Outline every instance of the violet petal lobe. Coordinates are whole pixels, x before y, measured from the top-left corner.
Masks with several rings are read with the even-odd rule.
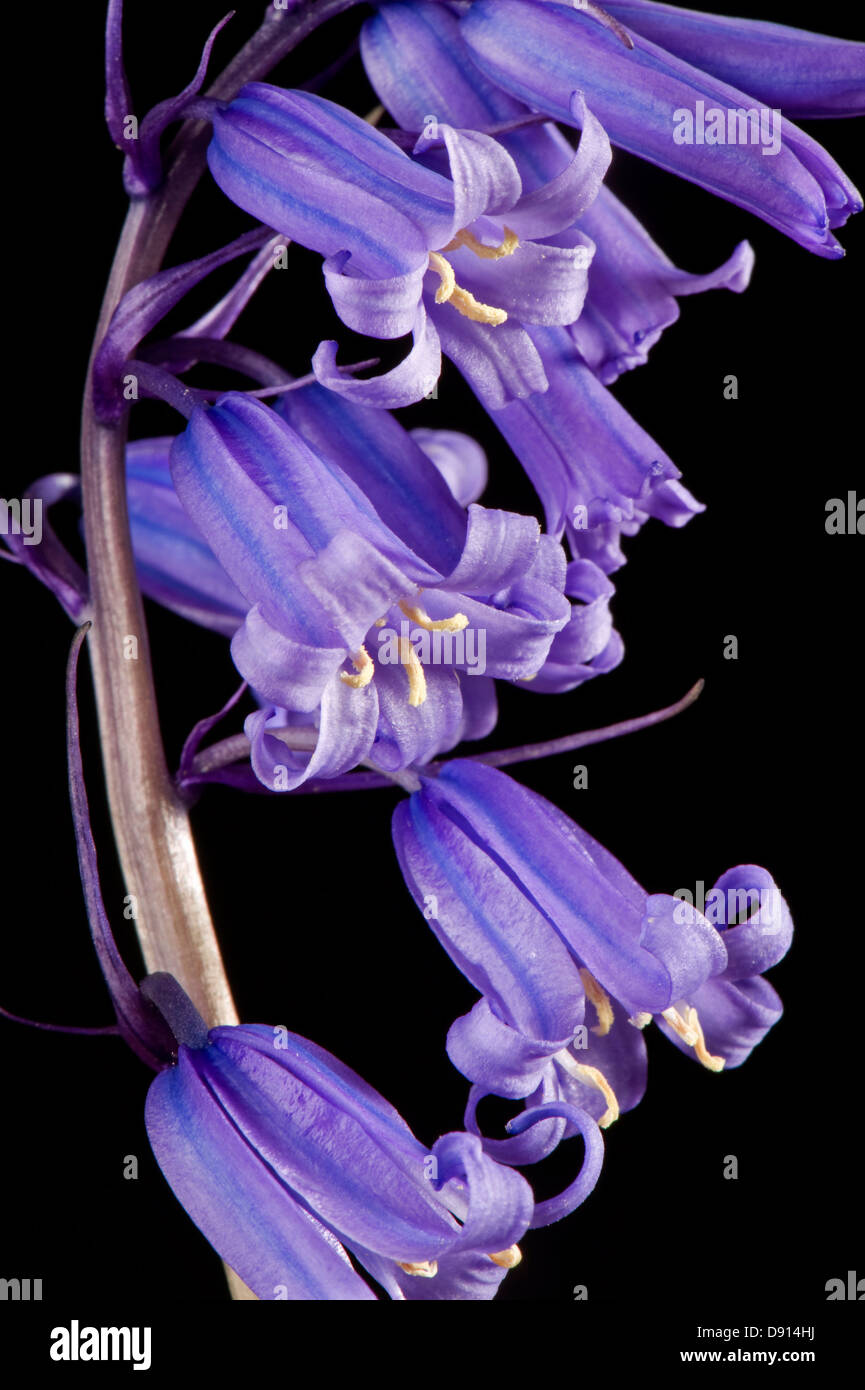
[[[614,0],[605,7],[629,28],[731,86],[750,92],[762,103],[797,118],[857,116],[865,110],[865,44],[771,22],[706,13],[646,0]]]
[[[626,49],[615,36],[576,10],[524,0],[476,0],[460,23],[476,63],[516,97],[566,123],[574,122],[573,93],[579,89],[614,143],[748,209],[817,254],[834,258],[844,254],[831,231],[862,207],[861,196],[830,157],[814,140],[782,117],[772,124],[772,143],[738,141],[738,120],[733,142],[705,142],[706,112],[721,111],[725,132],[730,126],[728,113],[755,109],[753,99],[635,34],[633,49]]]

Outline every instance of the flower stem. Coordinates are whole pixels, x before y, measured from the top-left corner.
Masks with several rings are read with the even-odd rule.
[[[597,729],[579,732],[553,740],[506,749],[459,756],[495,767],[501,767],[567,752],[652,727],[676,716],[697,701],[706,683],[700,678],[680,700],[659,710]],[[381,789],[397,784],[412,792],[419,772],[435,776],[450,760],[431,762],[422,767],[405,769],[403,773],[389,774],[378,770],[375,764],[367,761],[366,766],[375,770],[370,773],[351,772],[329,779],[320,778],[312,779],[294,789],[294,795],[336,791]],[[241,732],[209,746],[190,759],[188,770],[194,775],[187,779],[188,785],[206,781],[210,774],[249,757],[251,744],[245,734]],[[270,731],[290,748],[306,751],[314,750],[316,734],[307,727]],[[262,784],[259,790],[268,791]]]
[[[136,927],[148,971],[165,970],[175,975],[209,1025],[235,1023],[237,1018],[206,900],[187,814],[168,774],[160,732],[143,607],[135,571],[127,513],[125,485],[126,422],[112,429],[96,421],[91,396],[92,357],[82,416],[82,487],[93,624],[89,642],[104,764],[113,827],[127,888],[136,900]],[[132,286],[158,272],[180,216],[203,171],[209,130],[203,121],[187,121],[169,148],[166,180],[152,195],[132,200],[112,266],[94,342],[94,355],[121,298]],[[326,20],[351,7],[355,0],[304,0],[288,13],[269,6],[260,27],[208,90],[208,97],[229,101],[245,82],[263,77],[308,34]]]

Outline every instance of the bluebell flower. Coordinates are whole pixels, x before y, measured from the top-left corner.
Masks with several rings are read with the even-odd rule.
[[[478,1136],[451,1132],[426,1151],[393,1107],[359,1077],[326,1052],[282,1027],[230,1025],[209,1029],[175,977],[158,971],[136,985],[118,950],[102,898],[82,766],[76,693],[77,658],[87,627],[77,632],[66,673],[70,792],[81,876],[92,938],[118,1020],[117,1031],[156,1073],[146,1097],[145,1122],[152,1149],[173,1191],[213,1247],[258,1297],[270,1300],[369,1300],[377,1297],[347,1253],[393,1298],[488,1299],[521,1255],[516,1244],[530,1224],[543,1222],[549,1203],[535,1204],[528,1182],[485,1154]],[[600,1159],[589,1140],[579,1184]],[[547,1114],[522,1116],[529,1129]]]
[[[716,33],[694,41],[695,21],[680,23],[678,10],[671,12],[681,38],[674,41],[673,53],[644,35],[640,25],[662,37],[651,17],[659,6],[622,6],[623,16],[636,21],[626,32],[628,43],[586,11],[540,0],[476,0],[461,18],[462,33],[475,60],[489,78],[528,105],[566,124],[582,124],[573,100],[575,91],[581,92],[615,144],[753,212],[816,254],[837,259],[844,252],[832,232],[862,207],[861,195],[824,149],[776,110],[767,108],[758,90],[767,64],[765,34],[757,67],[755,97],[675,55],[681,42],[692,58],[700,58],[708,44],[724,50],[726,39]],[[841,90],[856,88],[853,109],[861,109],[863,46],[841,47]],[[823,108],[829,82],[817,75],[811,101],[807,74],[802,75],[796,109]],[[745,32],[727,72],[745,80],[750,76],[750,44]],[[802,38],[779,46],[783,89],[802,49]],[[813,66],[831,65],[839,49],[822,50],[818,39],[811,55]]]
[[[473,61],[456,14],[433,0],[404,0],[383,6],[363,27],[361,38],[365,68],[380,100],[406,130],[421,130],[431,112],[459,127],[480,129],[511,124],[518,128],[502,130],[497,138],[515,161],[526,196],[553,185],[573,160],[573,147],[553,124],[518,126],[531,115],[530,108],[491,82]],[[726,263],[705,275],[693,275],[676,268],[614,194],[602,183],[594,199],[581,208],[573,226],[548,239],[554,244],[588,245],[592,251],[587,295],[580,315],[569,327],[582,356],[606,385],[624,370],[646,360],[649,349],[678,315],[677,297],[723,286],[740,292],[748,285],[754,254],[746,241],[740,244]]]
[[[442,462],[461,498],[470,499],[486,477],[481,450],[464,436],[424,432],[414,439],[387,412],[363,407],[316,386],[286,394],[279,413],[238,394],[225,396],[213,409],[197,409],[184,436],[132,445],[129,460],[129,496],[133,539],[144,591],[181,613],[232,635],[232,655],[262,706],[247,722],[254,771],[273,790],[289,790],[311,777],[337,775],[369,757],[388,771],[426,760],[466,738],[485,736],[496,722],[495,678],[536,682],[539,690],[565,690],[613,667],[623,653],[609,616],[610,585],[595,565],[567,565],[563,550],[530,518],[461,504],[434,460]],[[306,724],[310,740],[283,737],[284,730]]]
[[[468,629],[484,643],[485,675],[522,679],[541,669],[553,638],[569,621],[564,555],[533,519],[471,506],[466,515],[421,449],[403,450],[403,487],[398,491],[381,478],[375,505],[361,484],[370,456],[354,458],[355,477],[329,457],[314,453],[301,435],[273,411],[241,395],[228,395],[211,410],[197,411],[171,450],[171,474],[180,499],[251,608],[231,642],[235,664],[267,706],[247,723],[255,772],[269,787],[285,791],[311,776],[334,776],[369,756],[373,743],[386,768],[429,757],[462,734],[463,707],[456,665],[470,678]],[[302,714],[319,711],[318,739],[312,757],[292,755],[275,735],[282,709]],[[439,636],[441,661],[424,667],[411,638],[416,631]]]
[[[496,413],[496,424],[522,462],[542,501],[549,534],[560,537],[566,528],[575,554],[597,563],[607,574],[624,562],[618,541],[621,534],[634,534],[649,516],[657,517],[670,526],[681,527],[704,508],[680,481],[681,473],[669,457],[615,399],[584,361],[569,332],[559,329],[534,329],[532,334],[550,384],[548,390],[508,404]]]
[[[435,121],[414,142],[414,158],[358,116],[320,97],[253,82],[215,116],[208,161],[217,183],[234,202],[301,244],[324,254],[325,283],[343,323],[364,334],[389,339],[413,333],[415,346],[393,371],[372,380],[348,380],[335,366],[335,343],[322,343],[312,362],[319,380],[336,391],[377,406],[403,406],[427,394],[440,373],[440,346],[464,368],[484,344],[471,383],[490,407],[545,387],[543,370],[524,324],[568,324],[578,317],[585,295],[590,243],[560,247],[535,242],[569,227],[595,196],[611,155],[605,133],[584,109],[585,138],[556,184],[524,196],[520,175],[508,151],[488,134]]]
[[[377,1297],[363,1275],[368,1274],[394,1299],[490,1299],[521,1254],[516,1244],[533,1221],[533,1194],[525,1179],[486,1155],[476,1135],[448,1133],[427,1150],[383,1097],[328,1052],[282,1027],[247,1025],[207,1028],[171,976],[149,976],[142,987],[170,1022],[176,1041],[175,1056],[150,1083],[144,1118],[154,1155],[177,1198],[213,1247],[259,1298],[269,1300],[369,1300]]]
[[[647,1081],[643,1028],[653,1020],[711,1071],[740,1063],[781,1013],[777,997],[759,973],[784,955],[793,933],[789,913],[767,871],[749,865],[730,870],[715,887],[725,904],[716,925],[687,902],[668,895],[647,893],[611,854],[553,805],[493,768],[457,758],[396,809],[393,825],[395,847],[407,885],[445,949],[483,996],[470,1013],[453,1024],[447,1043],[451,1060],[474,1083],[468,1119],[471,1125],[478,1100],[489,1093],[539,1104],[563,1101],[589,1113],[604,1127],[640,1101]],[[521,1138],[504,1140],[493,1151],[509,1161],[533,1161],[570,1131],[559,1118]],[[738,925],[728,906],[748,887],[749,916]]]
[[[570,325],[527,328],[543,364],[546,388],[492,409],[491,416],[526,469],[544,504],[548,531],[558,537],[567,527],[574,554],[595,560],[607,573],[623,563],[619,537],[634,533],[650,514],[679,526],[702,508],[681,485],[673,462],[598,383],[609,384],[623,371],[646,360],[649,349],[678,315],[677,296],[724,286],[739,292],[747,286],[753,262],[752,248],[743,241],[726,263],[706,275],[691,275],[675,267],[618,199],[602,185],[578,212],[574,225],[539,241],[554,246],[590,246],[589,289],[580,314]],[[418,130],[433,112],[463,128],[515,125],[497,136],[518,167],[527,205],[562,178],[575,156],[565,136],[550,124],[518,127],[531,114],[526,106],[493,84],[474,63],[455,14],[430,0],[385,5],[362,29],[362,49],[366,70],[381,100],[403,127]],[[459,325],[467,350],[452,356],[477,390],[489,340],[477,325]]]
[[[474,440],[453,430],[405,430],[388,412],[358,405],[314,384],[287,394],[277,413],[241,395],[226,396],[216,410],[197,409],[195,448],[171,437],[137,440],[127,448],[127,496],[133,546],[142,592],[185,618],[230,637],[237,667],[250,682],[260,707],[246,722],[256,776],[271,790],[291,790],[310,778],[335,776],[368,758],[392,772],[492,732],[497,716],[495,678],[522,682],[532,692],[564,692],[614,668],[624,653],[609,610],[614,588],[594,562],[571,562],[533,518],[482,508],[473,501],[486,482],[486,456]],[[79,621],[88,608],[86,579],[45,523],[44,546],[16,549]],[[74,475],[51,475],[35,484],[47,505],[78,492]],[[171,456],[184,478],[179,496],[171,476]]]

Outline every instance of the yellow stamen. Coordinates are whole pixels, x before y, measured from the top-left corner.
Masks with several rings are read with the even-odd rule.
[[[495,1264],[506,1269],[511,1269],[520,1263],[522,1259],[522,1254],[517,1244],[515,1244],[505,1250],[488,1256]]]
[[[435,301],[440,304],[448,302],[464,316],[473,321],[497,326],[505,322],[508,316],[505,310],[484,304],[476,300],[470,292],[457,285],[453,268],[445,257],[436,252],[429,252],[429,267],[440,276],[441,283],[435,294]]]
[[[426,700],[427,692],[425,674],[414,647],[408,639],[402,636],[397,639],[401,665],[402,663],[406,669],[409,685],[409,706],[418,707]]]
[[[633,1016],[628,1018],[628,1022],[637,1029],[642,1030],[651,1023],[652,1019],[651,1013],[645,1012],[638,1012]]]
[[[697,1010],[691,1005],[688,1010],[688,1022],[697,1034],[697,1039],[694,1045],[697,1058],[706,1068],[714,1072],[719,1072],[724,1069],[725,1061],[723,1057],[713,1055],[709,1053],[706,1045],[702,1027],[699,1020]]]
[[[362,688],[369,684],[374,675],[375,667],[364,646],[361,646],[358,651],[351,659],[356,671],[356,675],[345,672],[340,672],[340,679],[353,688]]]
[[[698,1060],[708,1069],[715,1072],[721,1071],[725,1065],[725,1059],[709,1053],[706,1047],[703,1031],[696,1008],[686,1005],[686,1015],[684,1019],[675,1007],[664,1010],[662,1015],[687,1046],[694,1048]]]
[[[438,274],[442,282],[437,291],[435,297],[436,303],[444,303],[449,301],[456,287],[455,274],[451,265],[443,256],[435,252],[430,252],[429,259],[430,268]]]
[[[580,968],[579,972],[587,996],[595,1008],[598,1018],[598,1024],[590,1030],[598,1036],[604,1036],[609,1033],[614,1021],[614,1016],[612,1007],[609,997],[591,973],[585,968]]]
[[[607,1102],[607,1109],[598,1122],[600,1128],[607,1128],[619,1117],[620,1109],[616,1095],[606,1078],[598,1068],[579,1063],[565,1048],[554,1055],[554,1060],[558,1061],[575,1079],[600,1091]]]
[[[438,620],[431,619],[424,610],[417,606],[412,606],[406,601],[400,601],[399,606],[402,611],[408,618],[419,626],[429,631],[443,631],[456,632],[461,631],[468,626],[469,618],[463,614],[459,613],[450,618]]]
[[[431,1278],[436,1276],[438,1270],[437,1261],[421,1261],[417,1262],[398,1262],[400,1268],[404,1270],[407,1274],[418,1277]]]
[[[662,1012],[662,1016],[669,1024],[681,1039],[689,1046],[695,1046],[697,1039],[697,1034],[676,1008],[670,1007]]]
[[[456,237],[443,249],[446,251],[452,251],[464,246],[482,259],[498,260],[513,254],[519,248],[519,238],[511,229],[504,227],[504,238],[500,245],[492,247],[486,245],[479,241],[468,229],[464,229],[457,233]]]
[[[384,106],[380,104],[370,110],[370,112],[365,116],[364,120],[373,126],[377,126],[385,112]]]
[[[508,316],[505,310],[484,304],[478,301],[469,291],[457,286],[452,295],[449,302],[464,316],[472,321],[494,326],[499,326],[507,320]]]

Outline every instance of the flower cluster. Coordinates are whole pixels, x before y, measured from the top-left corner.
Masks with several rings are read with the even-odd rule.
[[[495,730],[498,681],[526,690],[525,709],[616,668],[625,651],[609,611],[624,541],[652,518],[680,528],[703,511],[666,455],[610,391],[620,375],[642,364],[689,294],[748,287],[755,254],[743,239],[720,267],[693,273],[677,268],[605,182],[616,145],[747,210],[823,258],[843,254],[834,233],[863,202],[829,154],[792,122],[798,117],[855,115],[865,109],[865,45],[638,0],[600,6],[553,0],[381,0],[358,26],[363,69],[382,106],[366,118],[316,91],[261,80],[315,21],[303,5],[265,22],[288,39],[201,95],[213,34],[193,82],[145,119],[124,175],[135,208],[166,218],[179,201],[159,143],[171,121],[209,121],[206,167],[221,192],[259,225],[220,251],[128,282],[96,347],[86,407],[93,437],[112,440],[127,504],[123,532],[143,594],[221,636],[250,704],[241,733],[202,748],[217,719],[203,719],[189,739],[173,790],[179,802],[210,780],[281,794],[368,778],[406,791],[392,818],[401,872],[427,924],[481,998],[448,1032],[447,1053],[471,1086],[463,1125],[426,1149],[386,1100],[330,1053],[285,1028],[202,1019],[181,964],[135,983],[121,961],[101,902],[77,740],[73,666],[69,687],[71,785],[81,868],[93,933],[124,1038],[153,1069],[145,1120],[156,1158],[181,1203],[222,1257],[260,1299],[489,1299],[518,1258],[522,1234],[573,1212],[598,1181],[605,1129],[644,1097],[650,1023],[712,1073],[740,1065],[782,1013],[764,973],[788,951],[793,922],[770,873],[750,864],[729,869],[714,885],[721,908],[704,914],[673,896],[645,891],[612,855],[554,806],[460,746]],[[302,379],[230,336],[242,312],[293,242],[318,256],[322,289],[345,328],[377,342],[411,340],[395,367],[338,364],[339,342],[321,341]],[[433,395],[447,358],[532,482],[545,520],[481,502],[495,459],[442,413],[439,428],[413,428],[394,413]],[[8,536],[10,554],[54,591],[76,623],[106,624],[103,589],[75,563],[47,523],[41,547]],[[187,330],[159,338],[160,324],[215,269],[252,252],[233,288]],[[559,1196],[539,1201],[515,1165],[535,1164],[576,1134],[585,1142],[580,1172]],[[121,4],[110,0],[107,120],[118,145],[128,96],[120,38]],[[122,442],[130,399],[167,401],[183,418],[173,435]],[[476,1109],[488,1095],[522,1103],[502,1138],[483,1135]],[[184,379],[197,365],[215,364],[257,384],[210,392]],[[78,492],[76,477],[51,474],[30,490],[49,505]],[[96,526],[85,470],[84,519]]]

